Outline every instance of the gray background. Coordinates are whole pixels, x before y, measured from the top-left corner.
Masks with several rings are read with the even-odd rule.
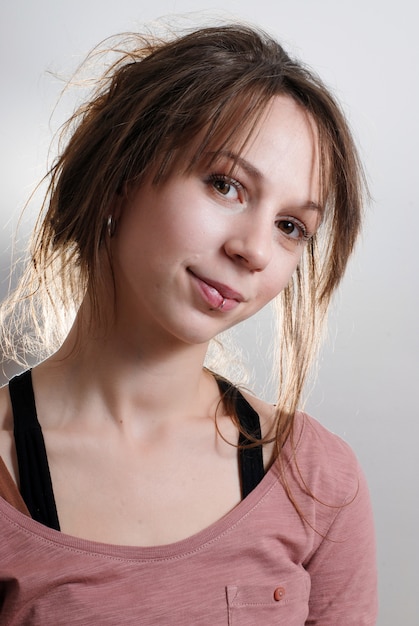
[[[76,0],[64,3],[57,0],[17,0],[2,5],[0,25],[1,108],[0,123],[1,166],[0,295],[6,292],[12,234],[25,199],[45,170],[48,146],[53,132],[70,110],[61,104],[52,122],[49,117],[63,85],[46,70],[68,76],[92,46],[108,35],[127,30],[135,30],[140,24],[171,13],[195,12],[187,20],[198,23],[227,14],[259,24],[277,36],[290,52],[297,54],[319,72],[341,100],[355,132],[367,170],[373,201],[367,212],[367,223],[364,235],[333,308],[328,336],[321,358],[317,384],[307,404],[308,411],[351,444],[361,460],[369,481],[377,525],[380,584],[380,626],[413,626],[419,623],[417,602],[418,524],[418,456],[416,452],[419,437],[417,400],[418,374],[418,280],[417,239],[419,231],[418,154],[419,133],[418,124],[419,99],[417,19],[413,1],[351,0],[292,0],[229,0],[217,3],[200,0],[158,0],[146,3],[130,0]],[[265,310],[257,319],[245,324],[238,334],[253,373],[253,385],[270,400],[274,393],[267,383],[270,313]],[[34,218],[29,211],[20,230],[23,236]],[[254,328],[261,334],[255,349]]]

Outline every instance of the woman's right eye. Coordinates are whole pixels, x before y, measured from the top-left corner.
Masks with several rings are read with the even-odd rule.
[[[214,187],[222,194],[228,196],[232,190],[233,189],[234,191],[234,188],[232,188],[232,185],[224,180],[218,180],[214,181]]]
[[[240,182],[226,175],[213,174],[209,177],[208,181],[217,192],[218,193],[228,200],[233,201],[240,201],[240,202],[244,200],[244,189]]]

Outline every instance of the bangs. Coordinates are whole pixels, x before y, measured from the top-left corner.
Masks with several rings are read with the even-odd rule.
[[[161,152],[161,158],[156,168],[153,183],[163,182],[176,173],[190,173],[204,167],[210,167],[224,152],[232,152],[238,159],[251,140],[259,121],[267,113],[273,94],[264,91],[250,86],[246,93],[241,93],[216,104],[212,109],[207,110],[204,118],[191,115],[190,126],[179,136],[175,131]],[[232,171],[236,164],[233,157]]]

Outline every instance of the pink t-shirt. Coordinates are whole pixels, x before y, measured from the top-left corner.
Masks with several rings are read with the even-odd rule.
[[[316,497],[311,497],[303,489],[294,463],[288,458],[287,481],[308,523],[302,521],[280,482],[278,465],[274,464],[256,489],[226,516],[192,537],[169,545],[150,547],[115,546],[79,539],[47,528],[21,513],[0,497],[0,625],[5,626],[115,625],[174,626],[269,626],[273,625],[364,626],[375,624],[377,611],[375,545],[370,501],[366,484],[353,453],[345,443],[307,415],[299,414],[296,419],[298,469],[307,487]]]

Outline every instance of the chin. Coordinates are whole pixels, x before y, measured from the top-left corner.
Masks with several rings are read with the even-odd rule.
[[[230,327],[215,320],[201,320],[203,319],[191,321],[186,327],[185,320],[176,328],[172,328],[172,334],[183,343],[189,345],[197,345],[208,344],[213,339]]]

